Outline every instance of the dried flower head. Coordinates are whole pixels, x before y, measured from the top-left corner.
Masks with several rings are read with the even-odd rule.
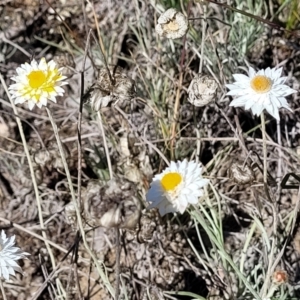
[[[229,173],[229,177],[231,177],[236,183],[241,184],[251,183],[255,178],[255,176],[253,170],[246,164],[239,163],[237,162],[233,162],[228,171]]]
[[[200,198],[203,194],[203,187],[208,184],[209,180],[207,179],[203,179],[201,175],[202,169],[200,165],[193,161],[189,162],[185,159],[184,161],[173,162],[160,174],[159,174],[154,177],[149,190],[146,195],[146,200],[152,204],[148,208],[158,208],[161,215],[164,215],[171,212],[177,212],[183,213],[189,204],[197,204]]]
[[[28,165],[24,165],[23,167],[18,169],[15,174],[16,174],[16,178],[19,183],[23,186],[21,187],[31,187],[33,186],[32,177],[27,175],[30,174],[30,170]],[[33,162],[33,167],[35,175],[35,179],[38,185],[40,185],[43,181],[43,172],[39,165]]]
[[[124,133],[122,137],[120,137],[119,145],[118,149],[120,154],[120,159],[118,163],[123,170],[125,178],[133,182],[137,183],[139,187],[143,186],[144,182],[146,182],[153,176],[153,172],[151,167],[150,160],[144,145],[140,145],[138,146],[134,144],[139,140],[136,136],[131,133]]]
[[[143,210],[140,218],[139,227],[137,233],[137,239],[140,243],[144,243],[149,241],[152,239],[154,231],[156,230],[157,226],[159,223],[159,215],[156,210]]]
[[[77,229],[77,218],[76,209],[73,202],[69,202],[65,207],[65,212],[66,222],[70,225],[71,225],[73,231],[76,231]]]
[[[36,163],[41,166],[46,166],[50,169],[54,168],[57,169],[63,169],[63,164],[58,147],[56,142],[51,141],[47,143],[47,149],[43,148],[44,149],[38,149],[34,152],[33,156],[35,163]],[[66,159],[68,159],[67,160],[69,164],[72,158],[70,154],[69,150],[65,144],[62,144],[62,145]]]
[[[98,80],[94,83],[92,87],[91,100],[91,106],[93,110],[98,111],[103,107],[107,106],[112,102],[118,103],[119,101],[123,102],[127,102],[131,100],[135,95],[135,81],[127,76],[125,73],[119,70],[115,70],[111,69],[110,71],[111,79],[108,72],[104,67],[99,73]]]
[[[185,35],[188,30],[188,21],[186,17],[180,12],[179,12],[172,8],[170,8],[161,15],[158,19],[158,23],[156,26],[156,32],[161,36],[166,37],[171,39],[175,39],[180,38]]]
[[[72,55],[68,53],[63,53],[61,54],[55,55],[53,58],[54,62],[58,65],[56,66],[62,70],[61,72],[62,74],[63,75],[67,77],[71,77],[74,74],[75,62]]]
[[[82,197],[85,199],[84,204],[85,221],[89,226],[94,227],[100,226],[108,228],[116,227],[126,229],[131,229],[135,228],[139,220],[141,211],[141,205],[139,199],[136,198],[136,193],[134,184],[122,178],[115,178],[106,182],[95,181],[91,181],[88,185],[86,190]]]
[[[17,68],[17,76],[10,78],[15,81],[15,84],[10,85],[9,89],[16,104],[28,101],[28,106],[31,111],[36,104],[40,109],[43,105],[47,107],[47,99],[56,102],[56,96],[62,96],[65,90],[60,86],[67,84],[67,82],[63,81],[66,77],[62,75],[62,69],[57,68],[56,64],[53,60],[48,63],[46,61],[43,57],[38,64],[36,60],[33,59],[30,64],[26,63]]]
[[[274,272],[272,277],[273,283],[280,285],[286,283],[288,280],[288,275],[286,271],[284,270],[278,270]]]
[[[270,69],[272,68],[263,69],[257,72],[253,68],[249,67],[249,76],[241,74],[234,74],[233,76],[236,81],[235,83],[226,85],[230,90],[226,95],[237,96],[230,104],[230,106],[240,107],[244,106],[246,110],[251,109],[254,115],[260,115],[264,109],[275,118],[279,121],[279,109],[283,107],[291,111],[291,110],[285,98],[289,95],[297,91],[284,84],[287,78],[288,77],[280,77],[282,72],[282,68],[276,69],[277,68]]]
[[[217,92],[218,86],[217,82],[210,76],[207,75],[197,74],[191,82],[189,87],[188,90],[188,101],[194,105],[198,107],[204,106],[213,101],[215,97]]]
[[[24,258],[28,255],[30,255],[29,253],[23,252],[18,247],[14,247],[15,241],[15,236],[13,236],[9,238],[7,238],[5,233],[3,229],[1,232],[0,243],[0,276],[4,277],[7,281],[8,280],[10,275],[15,275],[15,271],[22,273],[22,271],[20,267],[16,262],[18,260]]]

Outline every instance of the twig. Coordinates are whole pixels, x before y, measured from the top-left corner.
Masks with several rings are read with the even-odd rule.
[[[116,280],[115,287],[115,300],[119,300],[120,290],[120,258],[121,252],[120,235],[120,230],[119,228],[115,228],[116,232],[116,258],[115,275]]]
[[[264,167],[263,170],[263,174],[264,184],[267,185],[267,153],[266,136],[266,130],[265,121],[264,112],[262,112],[261,115],[262,134],[263,140],[263,163]]]
[[[278,158],[277,175],[278,184],[277,193],[277,201],[279,201],[281,194],[281,187],[280,180],[282,176],[282,151],[280,147],[278,149]],[[277,141],[278,145],[282,146],[281,138],[280,121],[281,120],[277,120]]]

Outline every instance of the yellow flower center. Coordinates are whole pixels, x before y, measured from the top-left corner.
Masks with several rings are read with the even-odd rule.
[[[250,83],[251,87],[255,92],[260,93],[264,93],[268,92],[271,88],[272,87],[272,83],[271,79],[263,75],[257,75],[252,79]]]
[[[172,172],[165,174],[161,180],[161,184],[165,191],[172,191],[180,184],[182,180],[182,176],[178,173]]]
[[[176,20],[172,20],[166,24],[167,29],[171,31],[175,31],[175,32],[179,30],[179,25],[177,21]]]
[[[43,71],[37,70],[39,71],[33,71],[29,74],[27,76],[29,80],[29,84],[31,88],[38,88],[42,86],[46,81],[46,76]]]

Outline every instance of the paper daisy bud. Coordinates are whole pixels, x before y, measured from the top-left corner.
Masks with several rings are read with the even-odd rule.
[[[7,238],[5,233],[3,229],[1,232],[0,243],[0,276],[7,280],[9,280],[9,276],[11,275],[15,275],[15,271],[22,273],[20,266],[15,262],[20,259],[26,258],[26,255],[30,255],[29,253],[23,252],[18,247],[14,247],[15,241],[15,236],[13,236],[9,238]]]
[[[48,63],[46,61],[43,57],[38,64],[34,58],[29,65],[27,62],[16,69],[17,75],[11,78],[11,79],[17,83],[11,85],[9,89],[16,104],[23,103],[28,101],[28,106],[31,111],[36,104],[40,108],[47,105],[47,99],[56,102],[56,96],[62,96],[65,90],[60,86],[67,84],[64,80],[66,77],[61,74],[62,69],[57,68],[56,64],[53,60]]]
[[[243,107],[247,110],[251,109],[254,115],[260,115],[264,109],[275,118],[279,121],[279,109],[282,107],[292,111],[289,106],[285,98],[289,95],[297,91],[284,84],[287,78],[288,77],[280,77],[282,72],[282,68],[277,69],[275,68],[268,68],[257,72],[252,68],[250,66],[248,76],[241,74],[234,74],[233,76],[236,81],[235,83],[225,85],[231,90],[226,94],[237,97],[230,104],[230,106],[239,107]]]
[[[91,100],[91,106],[93,110],[98,111],[103,107],[107,106],[112,102],[123,104],[131,100],[135,95],[135,81],[127,76],[125,73],[120,70],[116,70],[110,69],[111,79],[107,71],[104,67],[99,73],[98,80],[94,83],[92,87]]]
[[[171,212],[178,212],[183,213],[189,204],[197,204],[199,199],[203,194],[203,187],[208,184],[209,180],[207,179],[203,179],[201,175],[202,169],[200,165],[193,161],[189,162],[186,160],[175,162],[171,162],[170,166],[165,169],[162,173],[157,175],[154,177],[149,190],[146,195],[146,200],[151,203],[149,208],[158,208],[159,212],[162,216]]]
[[[288,280],[288,275],[286,271],[284,270],[278,270],[274,272],[272,276],[273,283],[276,283],[274,284],[280,285],[287,282]]]
[[[218,88],[218,84],[217,83],[212,77],[207,75],[197,74],[193,80],[192,80],[188,89],[188,101],[192,104],[198,107],[204,106],[208,104],[214,100]]]
[[[188,21],[186,17],[180,12],[179,12],[172,8],[170,8],[161,15],[158,19],[158,23],[156,26],[156,31],[159,35],[167,38],[174,39],[180,38],[185,35],[188,30]]]

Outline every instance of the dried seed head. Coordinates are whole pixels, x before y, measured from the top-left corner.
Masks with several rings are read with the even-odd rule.
[[[74,74],[74,70],[75,66],[76,66],[74,61],[73,56],[68,53],[62,53],[64,54],[60,54],[53,57],[53,59],[55,62],[58,68],[62,68],[61,73],[65,76],[70,77]]]
[[[30,175],[29,176],[30,172],[29,166],[24,166],[24,167],[17,170],[16,175],[17,178],[20,183],[25,187],[32,187],[33,183],[32,184],[32,179]],[[42,184],[43,180],[43,173],[39,165],[33,163],[33,167],[35,175],[35,178],[38,185]]]
[[[52,160],[50,152],[45,149],[40,149],[42,150],[38,150],[34,153],[33,158],[36,164],[37,163],[39,165],[44,166],[46,165]]]
[[[84,200],[84,206],[85,220],[88,225],[92,227],[102,226],[108,228],[116,227],[126,229],[131,229],[135,228],[140,218],[141,206],[140,202],[136,197],[135,185],[121,178],[116,178],[106,182],[94,181],[89,183],[86,189],[86,192],[81,196]]]
[[[210,76],[207,75],[197,74],[191,82],[189,87],[188,90],[188,101],[192,104],[198,107],[200,107],[204,106],[213,101],[215,97],[217,92],[218,86],[217,82]]]
[[[241,163],[233,162],[229,170],[229,175],[236,183],[241,184],[251,183],[255,178],[253,171],[246,163],[244,166]]]
[[[152,239],[154,231],[155,231],[157,226],[159,223],[159,215],[155,209],[151,209],[153,210],[145,210],[143,211],[140,219],[139,228],[137,234],[137,238],[138,242],[143,243],[150,241]]]
[[[0,138],[2,137],[6,138],[4,137],[9,137],[10,133],[9,132],[9,128],[7,124],[3,122],[4,123],[0,122]]]
[[[170,8],[161,15],[158,19],[158,23],[156,26],[156,32],[161,36],[166,37],[171,39],[175,39],[180,38],[185,35],[188,30],[188,21],[186,17],[180,12],[179,12],[172,8]]]
[[[33,155],[34,161],[39,165],[43,166],[47,165],[49,168],[62,169],[63,169],[63,164],[57,144],[54,142],[50,141],[47,146],[47,149],[40,149],[36,151]],[[70,163],[71,157],[69,153],[69,151],[65,144],[62,144],[64,151],[65,156],[68,162]]]
[[[131,100],[135,95],[135,81],[127,76],[125,73],[120,70],[110,70],[111,78],[110,77],[107,70],[104,67],[99,73],[98,80],[94,83],[92,87],[91,98],[91,106],[93,110],[98,111],[103,107],[108,106],[111,102],[115,102],[116,105],[120,100],[122,105],[125,101],[125,103]]]
[[[280,285],[286,283],[288,280],[288,275],[286,271],[284,270],[278,270],[274,272],[272,277],[273,283],[276,283],[274,284]]]
[[[146,155],[146,149],[143,144],[138,146],[134,144],[138,141],[136,136],[131,133],[124,133],[122,137],[120,137],[119,149],[120,157],[119,164],[122,168],[124,173],[125,178],[132,182],[138,183],[138,188],[143,186],[144,181],[148,182],[148,179],[152,178],[153,174],[152,168],[151,168],[149,156]]]

